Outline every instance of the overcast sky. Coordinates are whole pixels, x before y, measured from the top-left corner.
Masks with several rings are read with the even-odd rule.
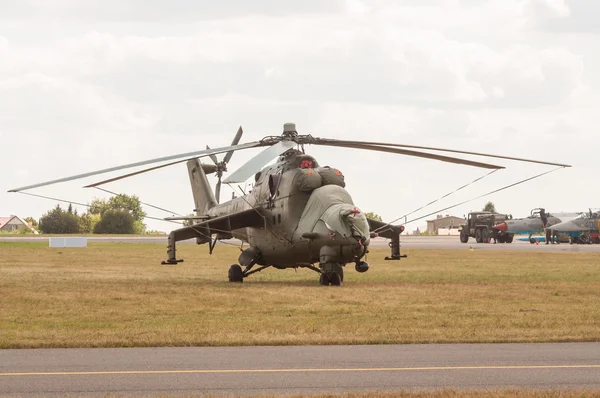
[[[240,124],[245,131],[242,143],[281,133],[283,122],[295,122],[301,134],[340,139],[362,139],[472,150],[554,161],[574,166],[444,212],[460,216],[493,200],[498,210],[521,218],[538,206],[551,211],[581,211],[598,206],[599,95],[600,81],[600,2],[593,0],[307,0],[292,2],[273,0],[242,1],[156,0],[0,0],[0,215],[40,216],[59,202],[5,191],[13,188],[124,163],[229,144]],[[487,173],[482,169],[396,155],[307,146],[307,151],[324,164],[341,168],[356,204],[365,211],[377,212],[388,222]],[[114,192],[138,195],[143,201],[184,215],[194,208],[185,163],[104,186]],[[479,158],[508,167],[414,215],[419,216],[552,169],[553,167]],[[108,193],[80,187],[112,175],[104,175],[27,191],[84,203]],[[228,167],[231,172],[260,150],[237,151]],[[168,231],[177,225],[149,219],[148,228]],[[149,216],[162,217],[171,215],[146,206]],[[225,186],[222,197],[231,197],[231,189]],[[409,225],[409,230],[425,224],[424,220]]]

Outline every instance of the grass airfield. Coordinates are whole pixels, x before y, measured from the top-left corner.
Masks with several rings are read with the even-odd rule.
[[[596,253],[547,253],[533,252],[406,249],[407,258],[400,261],[384,261],[389,249],[372,249],[367,257],[372,269],[361,275],[348,264],[343,287],[319,287],[317,274],[307,269],[289,270],[268,269],[248,277],[242,285],[227,282],[227,268],[238,259],[239,247],[219,244],[211,257],[206,246],[178,245],[178,256],[186,261],[177,265],[161,265],[160,261],[166,258],[165,244],[124,244],[92,243],[85,249],[48,248],[47,243],[12,243],[0,243],[0,348],[268,345],[492,342],[541,342],[600,341],[600,255]]]

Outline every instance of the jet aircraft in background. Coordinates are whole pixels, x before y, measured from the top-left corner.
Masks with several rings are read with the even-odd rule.
[[[553,233],[567,234],[571,239],[571,243],[600,243],[600,211],[590,209],[589,212],[580,214],[578,217],[560,223],[552,226]]]
[[[495,225],[493,228],[500,231],[516,234],[529,235],[529,239],[531,243],[535,243],[536,239],[531,237],[532,235],[545,233],[546,229],[558,224],[572,220],[582,214],[582,212],[570,212],[548,213],[542,208],[537,208],[532,210],[530,216],[525,218],[506,220],[505,222]]]

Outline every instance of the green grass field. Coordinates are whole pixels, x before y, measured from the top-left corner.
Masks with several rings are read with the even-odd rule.
[[[343,287],[318,286],[318,275],[310,270],[265,270],[248,278],[243,284],[227,283],[227,269],[239,256],[239,247],[219,245],[211,257],[206,246],[180,245],[178,253],[186,261],[177,265],[160,265],[167,256],[164,244],[116,244],[94,243],[83,249],[51,249],[45,243],[0,243],[0,348],[43,347],[203,346],[212,345],[349,344],[483,342],[600,341],[600,255],[592,253],[553,253],[451,250],[405,250],[409,257],[400,261],[383,261],[389,250],[373,249],[367,258],[373,267],[366,274],[358,274],[348,265]]]

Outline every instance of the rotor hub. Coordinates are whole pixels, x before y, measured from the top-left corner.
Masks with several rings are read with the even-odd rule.
[[[285,123],[283,127],[283,133],[295,133],[297,134],[296,126],[295,123],[287,122],[289,123]]]
[[[295,123],[285,123],[284,126],[283,131],[282,138],[291,140],[295,141],[298,136]]]

